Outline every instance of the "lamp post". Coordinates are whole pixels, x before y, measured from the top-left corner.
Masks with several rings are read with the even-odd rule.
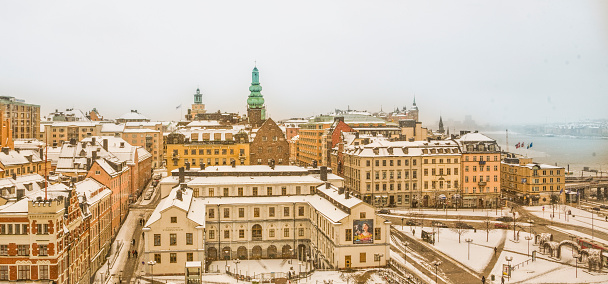
[[[121,270],[119,274],[119,283],[122,283],[122,277],[123,271]]]
[[[380,268],[381,264],[381,258],[385,255],[383,254],[374,254],[375,261],[376,260],[378,261],[378,265]]]
[[[403,243],[404,249],[404,261],[406,265],[407,263],[406,256],[407,248],[409,244],[406,242]]]
[[[529,258],[529,241],[533,238],[529,235],[527,236],[525,236],[525,238],[528,242],[527,248],[528,252],[527,255]]]
[[[470,260],[470,245],[473,240],[470,238],[466,238],[465,240],[468,244],[468,255],[467,259]]]
[[[151,271],[152,283],[154,283],[153,275],[154,277],[153,269],[154,265],[158,262],[154,261],[152,261],[152,260],[148,262],[148,266],[149,264],[151,268]]]
[[[239,277],[238,264],[240,263],[240,259],[236,258],[238,259],[236,259],[233,261],[235,264],[235,274],[237,282],[238,284]]]
[[[435,267],[435,282],[438,283],[438,266],[442,264],[442,262],[438,260],[437,260],[432,263]]]
[[[513,257],[511,256],[506,256],[505,258],[508,263],[508,275],[507,275],[510,280],[511,272],[511,267],[510,263],[513,259]]]
[[[578,262],[578,258],[581,256],[577,253],[575,253],[576,254],[573,254],[574,259],[575,257],[575,278],[577,278],[577,274]]]

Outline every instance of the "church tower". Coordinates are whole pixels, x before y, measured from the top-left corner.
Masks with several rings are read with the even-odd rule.
[[[445,133],[444,125],[442,119],[442,118],[440,115],[439,126],[439,133],[443,133],[441,134]]]
[[[247,100],[248,107],[247,110],[248,121],[252,128],[259,128],[264,122],[266,120],[265,115],[265,110],[264,99],[261,93],[262,87],[259,81],[259,70],[255,66],[252,72],[252,82],[250,88],[249,86],[250,94]]]
[[[205,104],[202,103],[202,96],[203,94],[201,93],[199,88],[197,88],[195,93],[194,96],[194,103],[192,104],[192,108],[188,110],[188,112],[187,119],[191,121],[196,119],[197,115],[206,113]]]

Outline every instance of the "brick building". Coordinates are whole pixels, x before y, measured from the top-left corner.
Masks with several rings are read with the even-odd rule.
[[[250,164],[260,165],[265,164],[269,164],[272,160],[277,165],[289,165],[289,144],[285,138],[285,135],[279,126],[270,118],[268,118],[257,131],[254,138],[249,147],[250,153]]]

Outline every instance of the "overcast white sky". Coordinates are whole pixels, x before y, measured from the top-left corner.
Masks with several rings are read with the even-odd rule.
[[[467,113],[480,123],[567,121],[608,117],[608,1],[567,0],[563,1],[467,1],[210,1],[0,1],[0,95],[14,96],[42,106],[43,117],[55,109],[75,108],[89,110],[95,107],[107,118],[114,118],[135,108],[152,119],[175,120],[181,115],[176,106],[183,104],[183,114],[192,102],[194,90],[200,86],[208,110],[245,113],[252,68],[256,59],[268,112],[275,120],[329,112],[335,108],[375,111],[410,105],[415,94],[423,122],[434,124],[440,114],[446,119],[462,120]]]

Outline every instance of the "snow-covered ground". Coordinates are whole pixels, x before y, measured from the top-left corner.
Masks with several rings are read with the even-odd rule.
[[[338,284],[357,283],[352,280],[353,276],[362,274],[366,271],[356,271],[352,273],[348,273],[336,271],[316,271],[307,278],[303,278],[298,281],[292,280],[292,283],[304,283],[319,284],[328,283],[329,280],[334,284]],[[237,283],[237,280],[223,273],[211,273],[203,275],[203,283],[228,284]],[[154,282],[158,281],[166,283],[173,283],[180,284],[185,282],[184,276],[154,276]],[[386,283],[378,273],[372,273],[366,283],[371,284]],[[150,281],[140,280],[136,283],[146,284],[150,283]],[[238,283],[251,283],[251,282],[240,280]],[[351,280],[347,279],[348,276],[351,276]]]
[[[552,212],[551,206],[544,206],[544,213],[543,210],[543,206],[536,206],[524,207],[527,211],[536,216],[556,223],[575,225],[591,229],[592,227],[596,230],[608,233],[608,222],[606,222],[604,217],[598,217],[598,214],[583,210],[570,206],[560,205],[560,211],[556,207],[554,219],[551,219]],[[565,206],[567,212],[569,209],[573,215],[565,215],[561,207]],[[593,220],[591,219],[593,214]]]
[[[474,209],[462,209],[454,210],[456,209],[442,210],[427,209],[417,210],[414,209],[410,210],[390,210],[394,214],[399,214],[409,216],[413,216],[416,214],[434,215],[455,216],[461,215],[462,216],[471,216],[482,217],[489,216],[494,218],[503,216],[507,216],[512,217],[513,213],[510,213],[510,209],[506,208],[502,209]],[[403,217],[402,215],[398,217]]]
[[[578,272],[578,277],[575,277],[575,267],[562,264],[566,263],[574,265],[575,261],[572,255],[572,250],[568,247],[562,247],[562,259],[552,259],[547,256],[537,252],[537,260],[534,262],[530,261],[514,270],[509,281],[505,276],[505,283],[606,283],[608,278],[608,274],[604,273],[589,273],[579,265]],[[514,242],[511,237],[506,240],[504,249],[499,258],[491,273],[497,277],[494,283],[501,283],[501,279],[503,264],[509,264],[505,257],[512,257],[511,265],[516,265],[531,259],[531,255],[534,250],[539,251],[538,246],[533,244],[533,240],[529,242],[530,256],[528,256],[528,242],[524,238],[530,234],[521,231],[519,242]],[[486,278],[490,278],[488,274]]]
[[[488,264],[494,253],[494,248],[500,245],[505,240],[506,230],[492,230],[489,234],[489,239],[486,243],[486,232],[478,229],[476,233],[471,229],[462,234],[460,244],[458,240],[458,234],[450,229],[446,228],[439,228],[439,234],[435,239],[436,241],[433,247],[454,259],[458,261],[462,264],[477,272],[482,272]],[[416,230],[415,238],[421,240],[421,230]],[[469,246],[465,239],[472,239],[470,247],[470,258],[469,256]],[[406,227],[403,233],[410,234],[410,230]],[[426,230],[424,231],[432,232],[432,230]]]

